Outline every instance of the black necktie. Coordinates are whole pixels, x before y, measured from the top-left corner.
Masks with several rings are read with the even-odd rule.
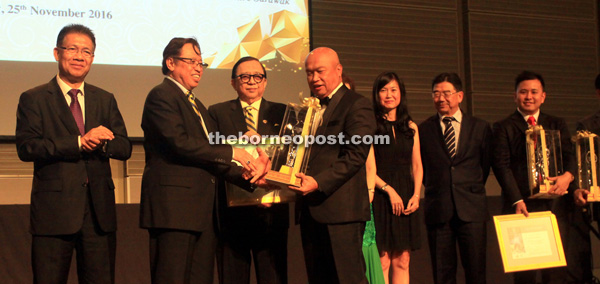
[[[452,125],[452,121],[455,120],[454,117],[445,117],[444,116],[443,121],[445,124],[446,128],[444,132],[444,139],[447,146],[449,155],[453,160],[456,154],[456,146],[455,131]]]

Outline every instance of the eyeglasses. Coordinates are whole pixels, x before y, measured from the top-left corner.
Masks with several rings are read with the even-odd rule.
[[[432,92],[432,98],[437,99],[438,99],[443,95],[445,99],[447,99],[454,94],[458,93],[459,92],[445,91],[436,91]]]
[[[240,78],[241,82],[246,83],[250,82],[250,78],[253,78],[256,83],[261,83],[264,78],[266,78],[266,75],[262,74],[256,74],[252,75],[248,74],[242,74],[235,77]]]
[[[175,59],[180,60],[187,64],[191,65],[194,67],[200,67],[203,69],[204,69],[208,67],[208,64],[201,61],[198,61],[191,58],[176,57],[172,57]]]
[[[80,52],[84,58],[90,58],[94,56],[94,53],[90,50],[86,48],[79,50],[78,48],[74,47],[65,47],[61,46],[57,48],[59,48],[65,51],[66,54],[70,55],[74,55]]]

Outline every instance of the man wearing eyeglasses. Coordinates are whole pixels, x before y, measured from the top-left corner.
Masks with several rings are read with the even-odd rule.
[[[418,125],[421,138],[421,154],[424,171],[423,183],[425,187],[424,207],[433,272],[434,283],[456,283],[456,271],[458,255],[456,249],[457,243],[465,274],[466,283],[486,283],[486,222],[489,218],[487,207],[485,185],[489,173],[491,161],[490,151],[492,134],[490,126],[487,122],[472,116],[460,109],[464,94],[460,77],[455,73],[441,73],[432,80],[432,97],[437,113]]]
[[[250,283],[250,266],[253,258],[257,283],[287,283],[287,234],[289,213],[288,204],[275,204],[263,206],[250,206],[228,207],[226,192],[245,191],[250,189],[242,189],[233,184],[220,182],[218,196],[219,208],[219,242],[217,252],[217,259],[219,274],[219,283],[224,284],[237,284]],[[286,108],[284,104],[267,101],[263,96],[267,83],[267,74],[263,65],[255,57],[243,57],[237,61],[232,70],[231,79],[231,84],[237,93],[238,99],[227,101],[211,106],[208,111],[216,123],[219,133],[226,136],[243,134],[247,136],[262,135],[278,135]]]
[[[140,227],[148,229],[150,239],[151,283],[212,283],[216,243],[213,207],[215,202],[216,176],[225,177],[230,181],[247,188],[251,185],[241,177],[253,177],[251,182],[261,182],[269,166],[269,158],[259,150],[260,157],[256,160],[244,150],[226,145],[210,145],[209,140],[209,133],[216,131],[216,127],[203,104],[196,97],[200,93],[194,90],[198,85],[206,66],[203,62],[198,42],[193,38],[173,38],[163,51],[162,71],[166,78],[149,92],[144,106],[142,122],[146,163],[142,181]],[[231,161],[238,161],[244,168],[244,172]]]
[[[571,196],[566,196],[568,190],[573,179],[573,173],[577,173],[577,166],[574,158],[570,135],[565,119],[542,113],[540,109],[546,98],[545,86],[543,76],[534,72],[524,71],[515,78],[515,89],[514,100],[517,106],[517,110],[507,117],[495,123],[493,127],[493,165],[494,173],[502,189],[503,205],[503,214],[523,214],[527,217],[530,212],[551,211],[556,215],[557,221],[563,244],[568,244],[567,232],[569,224],[567,220],[574,204]],[[559,130],[560,134],[563,166],[563,172],[560,176],[551,178],[555,183],[547,192],[556,197],[552,199],[530,199],[531,192],[529,186],[526,152],[526,143],[525,132],[532,125],[541,125],[546,130]],[[541,270],[542,278],[542,283],[567,283],[567,275],[565,267]],[[514,272],[514,283],[536,283],[537,270]]]
[[[17,114],[16,143],[20,160],[34,162],[34,172],[31,202],[32,264],[35,283],[67,283],[73,251],[76,250],[78,279],[80,283],[114,283],[116,240],[116,217],[114,189],[109,159],[127,160],[131,153],[131,146],[124,123],[113,94],[92,85],[84,81],[94,59],[95,36],[89,28],[78,24],[65,26],[59,33],[54,51],[55,58],[58,62],[58,75],[48,83],[24,92],[20,97]]]

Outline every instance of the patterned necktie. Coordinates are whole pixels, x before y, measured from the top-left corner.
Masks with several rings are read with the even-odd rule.
[[[191,104],[195,112],[199,118],[205,134],[206,134],[207,138],[209,136],[208,133],[207,129],[202,116],[195,101],[195,98],[192,92],[190,91],[188,91],[187,96],[188,100]]]
[[[454,117],[445,117],[444,116],[443,121],[445,124],[446,128],[443,135],[444,135],[444,139],[447,146],[449,155],[453,160],[456,154],[456,144],[455,133],[454,129],[452,125],[452,121],[455,120]]]
[[[252,106],[246,106],[244,109],[245,119],[248,130],[250,130],[256,132],[257,132],[256,124],[253,116],[251,111],[254,109]]]
[[[85,135],[85,129],[82,111],[81,107],[78,101],[78,93],[81,91],[78,89],[72,89],[68,91],[68,95],[71,97],[71,102],[69,106],[70,109],[73,115],[81,135]]]

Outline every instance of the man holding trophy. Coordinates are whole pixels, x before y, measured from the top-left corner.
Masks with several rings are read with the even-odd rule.
[[[304,195],[297,206],[301,212],[300,218],[301,234],[309,283],[368,283],[365,274],[365,264],[362,252],[362,239],[366,220],[370,220],[369,200],[366,181],[365,162],[369,151],[370,143],[352,143],[337,140],[337,143],[319,144],[312,145],[306,173],[297,173],[302,182],[299,187],[289,186]],[[308,83],[313,95],[319,99],[323,108],[320,125],[316,130],[316,135],[343,137],[348,141],[353,137],[362,137],[375,135],[376,124],[371,102],[366,98],[346,88],[342,82],[342,68],[337,53],[330,48],[322,47],[314,50],[307,56],[305,63]]]
[[[528,216],[530,212],[546,211],[550,210],[556,215],[561,236],[565,242],[568,228],[567,215],[573,206],[572,197],[565,196],[577,170],[577,166],[574,160],[569,130],[564,119],[546,114],[540,111],[540,107],[547,97],[544,88],[544,81],[541,75],[528,71],[524,71],[515,79],[515,89],[514,100],[517,105],[517,110],[506,118],[495,123],[493,129],[494,136],[493,143],[493,167],[495,175],[501,187],[504,204],[503,209],[504,214],[516,213]],[[528,158],[526,148],[526,130],[537,125],[542,126],[544,130],[558,130],[560,134],[560,145],[562,152],[563,171],[558,171],[560,175],[547,177],[550,185],[547,189],[545,198],[529,198],[533,195],[528,174]],[[566,268],[542,269],[542,282],[546,283],[551,280],[557,283],[566,283]],[[514,273],[514,283],[536,283],[536,270]],[[542,147],[539,144],[533,146]]]

